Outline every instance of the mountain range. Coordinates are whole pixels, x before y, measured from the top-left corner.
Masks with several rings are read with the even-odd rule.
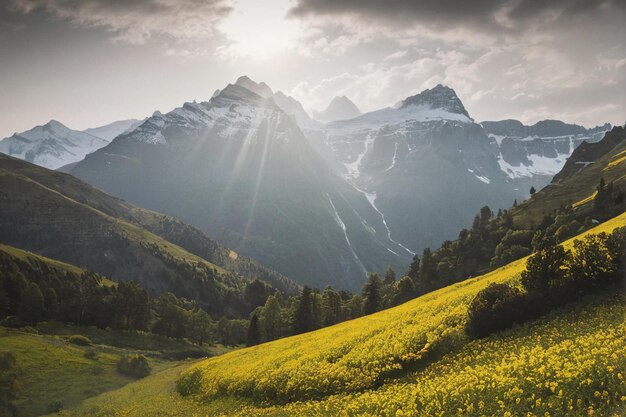
[[[414,253],[456,237],[459,230],[467,226],[481,206],[507,207],[515,200],[527,199],[529,186],[542,189],[563,166],[574,149],[583,142],[597,142],[611,125],[590,129],[549,119],[528,127],[515,120],[476,123],[452,88],[441,85],[401,100],[396,106],[362,114],[347,97],[334,98],[322,116],[317,112],[312,119],[297,100],[243,75],[235,83],[217,91],[208,102],[191,102],[163,115],[159,111],[142,121],[128,120],[70,135],[103,136],[84,156],[57,158],[55,166],[79,178],[131,203],[181,218],[226,245],[298,281],[319,287],[329,284],[353,290],[360,287],[368,271],[383,271],[388,264],[401,271],[405,269]],[[32,150],[13,155],[49,167],[48,152]],[[60,150],[65,139],[59,134],[54,138],[29,132],[30,143],[54,143]],[[0,150],[7,153],[16,148],[17,134],[0,142]]]
[[[50,169],[57,169],[68,164],[80,161],[88,154],[105,146],[116,136],[139,125],[141,121],[133,119],[114,122],[103,126],[79,131],[71,129],[56,120],[52,120],[43,125],[35,127],[27,131],[15,134],[0,141],[0,152],[12,156],[25,160]]]
[[[106,146],[69,169],[71,174],[112,194],[144,207],[175,216],[199,228],[226,245],[300,282],[320,286],[331,284],[344,288],[359,289],[368,271],[383,270],[388,264],[400,270],[408,264],[411,254],[400,249],[383,231],[382,221],[363,194],[333,172],[316,153],[294,119],[281,110],[271,98],[265,98],[251,90],[266,94],[268,90],[244,77],[226,87],[207,102],[186,104],[166,114],[156,113],[133,131],[119,136]]]

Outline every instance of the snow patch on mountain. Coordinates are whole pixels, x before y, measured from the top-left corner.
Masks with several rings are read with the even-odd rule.
[[[353,185],[354,188],[365,196],[372,208],[380,215],[381,219],[386,231],[386,235],[387,239],[395,244],[405,251],[412,255],[415,255],[415,253],[400,243],[394,240],[391,235],[391,232],[386,221],[386,217],[378,208],[375,203],[377,196],[376,192],[368,192],[357,187]],[[398,256],[400,256],[394,251],[389,248],[387,248],[390,252]]]
[[[327,192],[326,196],[330,205],[332,209],[332,214],[335,220],[342,230],[344,235],[345,240],[351,253],[358,265],[365,275],[367,275],[367,270],[353,248],[347,233],[347,228],[340,216],[329,194]]]
[[[345,179],[350,180],[354,180],[358,179],[361,175],[360,169],[363,157],[367,154],[369,150],[375,139],[375,135],[368,134],[364,142],[364,149],[362,153],[358,154],[353,162],[345,163],[346,173],[344,176]]]
[[[175,128],[183,134],[191,135],[207,129],[213,129],[217,135],[227,138],[237,134],[258,128],[259,124],[269,116],[275,114],[279,109],[271,98],[266,99],[240,85],[229,84],[217,96],[212,98],[207,102],[190,102],[165,114],[157,112],[138,127],[128,136],[133,140],[150,144],[164,144],[168,142],[167,134],[163,136],[170,126]]]

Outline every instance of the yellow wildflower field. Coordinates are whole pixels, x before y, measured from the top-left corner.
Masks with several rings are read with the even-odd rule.
[[[494,282],[517,283],[527,260],[522,259],[485,275],[467,280],[423,296],[391,309],[313,332],[243,349],[198,362],[165,375],[158,374],[88,401],[69,415],[120,416],[344,416],[456,416],[626,416],[626,296],[623,289],[608,290],[551,312],[542,318],[480,340],[469,341],[464,332],[468,303],[477,292]],[[198,393],[182,398],[174,389],[175,381],[199,380]],[[586,233],[608,232],[626,225],[625,213]],[[564,244],[571,247],[572,239]]]

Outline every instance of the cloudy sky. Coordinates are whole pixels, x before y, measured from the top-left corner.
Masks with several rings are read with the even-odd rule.
[[[590,126],[604,123],[623,124],[626,120],[626,1],[622,0],[121,0],[1,0],[0,5],[0,138],[55,118],[72,128],[83,129],[126,118],[142,118],[156,110],[167,111],[189,100],[208,100],[214,91],[244,74],[297,98],[309,109],[322,109],[334,95],[347,95],[364,111],[385,107],[440,82],[454,88],[476,121],[515,118],[528,123],[551,117]]]

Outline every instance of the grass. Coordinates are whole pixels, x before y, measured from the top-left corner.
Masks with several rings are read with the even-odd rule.
[[[169,358],[184,354],[197,357],[216,356],[234,350],[220,345],[206,345],[202,348],[186,340],[174,339],[146,332],[133,332],[109,329],[100,329],[94,326],[78,326],[55,322],[44,322],[37,325],[38,334],[66,337],[77,334],[89,337],[94,343],[124,349],[129,349],[150,357],[163,358]]]
[[[605,171],[626,161],[626,155],[625,155],[618,158],[612,159],[607,165],[604,169]]]
[[[23,390],[17,402],[21,417],[27,417],[46,414],[54,403],[62,404],[64,409],[77,406],[86,399],[123,386],[135,380],[119,373],[116,368],[117,362],[121,355],[138,353],[148,356],[152,368],[155,373],[189,362],[171,361],[164,359],[177,354],[193,352],[207,356],[222,354],[230,350],[221,346],[206,347],[204,351],[185,341],[169,339],[157,335],[98,329],[93,327],[80,327],[53,322],[39,323],[36,330],[26,331],[0,327],[0,352],[11,352],[15,355],[21,371],[21,382]],[[78,346],[69,342],[71,335],[82,335],[88,337],[93,342],[92,346]],[[96,352],[96,359],[88,359],[84,353],[90,349]]]
[[[526,260],[522,259],[492,272],[431,293],[392,309],[306,334],[283,339],[195,363],[186,369],[179,367],[90,400],[68,415],[117,416],[234,415],[245,416],[330,416],[479,415],[595,415],[618,416],[626,403],[626,349],[625,300],[622,295],[604,293],[555,311],[542,319],[478,341],[469,341],[463,332],[468,302],[480,290],[492,282],[517,283]],[[187,380],[199,372],[201,379],[196,395],[183,398],[173,391],[175,380]],[[598,233],[626,225],[625,213],[587,232]],[[571,247],[572,239],[564,244]]]
[[[33,334],[11,329],[0,328],[0,352],[13,352],[21,371],[21,382],[23,390],[17,402],[21,417],[26,417],[44,414],[48,411],[51,404],[57,402],[65,407],[76,406],[86,398],[120,387],[132,380],[116,372],[116,363],[122,351],[102,346],[95,346],[99,356],[94,360],[88,359],[83,356],[88,347],[77,346],[69,343],[66,338]],[[163,361],[151,360],[155,370],[163,369]]]
[[[42,262],[52,268],[77,274],[81,274],[88,271],[87,270],[76,266],[52,259],[10,246],[2,244],[0,244],[0,251],[4,252],[19,260],[28,262],[34,260]]]
[[[578,201],[571,206],[574,208],[576,208],[590,202],[594,200],[595,196],[597,195],[597,191],[594,191],[591,195],[583,199]]]

